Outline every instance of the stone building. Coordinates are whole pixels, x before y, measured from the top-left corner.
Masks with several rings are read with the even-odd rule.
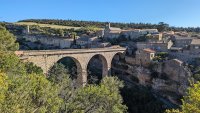
[[[200,39],[193,39],[190,45],[190,53],[192,54],[196,54],[200,55]]]
[[[140,64],[144,66],[148,66],[152,61],[155,56],[155,53],[157,53],[153,50],[149,48],[147,48],[140,50],[136,51],[136,57],[135,55],[136,64]]]
[[[186,32],[174,32],[174,34],[182,37],[188,37],[190,35]]]
[[[174,35],[172,39],[174,43],[174,45],[175,47],[188,48],[188,47],[191,43],[193,38],[191,37],[186,37],[175,35]]]
[[[200,56],[200,39],[192,39],[191,43],[187,42],[190,44],[188,46],[184,46],[188,48],[180,47],[172,47],[170,50],[169,54],[171,58],[176,58],[181,60],[185,62],[189,62],[193,60],[191,59],[199,58]]]
[[[104,44],[101,44],[99,37],[95,36],[96,37],[92,37],[88,35],[83,34],[85,35],[79,36],[81,37],[76,40],[76,44],[81,46],[81,48],[92,48],[105,47]]]
[[[153,42],[162,40],[163,35],[161,34],[163,33],[151,33],[153,34],[149,34],[147,35],[147,39],[149,42]]]
[[[76,44],[79,45],[84,46],[90,43],[91,43],[91,41],[90,36],[84,34],[84,35],[81,36],[76,39]]]
[[[123,35],[128,38],[133,39],[135,39],[143,35],[140,34],[140,29],[133,29],[131,30],[124,30],[120,33]]]
[[[96,36],[99,37],[103,37],[104,35],[104,30],[99,30],[97,31],[96,32]]]
[[[117,38],[122,35],[124,35],[126,38],[135,39],[141,36],[145,36],[143,35],[148,34],[158,33],[158,30],[156,29],[135,29],[123,30],[119,28],[113,27],[110,26],[110,22],[109,24],[107,24],[104,30],[103,37],[106,38],[111,38],[109,39]]]
[[[149,34],[158,33],[158,30],[156,29],[140,29],[139,31],[141,35]]]
[[[107,24],[104,30],[104,33],[103,37],[109,38],[113,39],[111,38],[118,38],[119,37],[122,30],[119,28],[111,27],[110,24],[111,23]]]
[[[166,52],[172,47],[173,43],[171,40],[165,40],[161,41],[149,42],[137,42],[136,44],[136,48],[140,50],[147,48],[149,48],[156,51],[161,52]]]

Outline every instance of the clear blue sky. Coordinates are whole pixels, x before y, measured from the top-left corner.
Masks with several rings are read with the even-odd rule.
[[[140,23],[138,22],[151,23],[165,22],[173,26],[181,26],[185,27],[189,26],[194,27],[200,26],[200,0],[0,0],[0,21],[15,22],[19,20],[28,19],[62,19],[85,20],[101,21],[120,22],[133,22]]]

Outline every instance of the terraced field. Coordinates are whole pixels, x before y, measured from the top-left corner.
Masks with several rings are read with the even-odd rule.
[[[57,25],[45,24],[40,24],[32,22],[17,22],[13,24],[22,25],[37,25],[41,27],[48,27],[56,29],[72,29],[72,28],[76,29],[80,29],[82,27],[78,27],[66,26]]]

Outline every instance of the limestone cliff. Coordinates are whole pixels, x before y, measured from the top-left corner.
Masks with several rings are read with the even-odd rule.
[[[130,81],[127,83],[133,83],[138,85],[145,86],[150,88],[152,92],[158,95],[174,104],[179,105],[180,103],[180,98],[185,94],[186,90],[189,85],[189,80],[191,77],[191,72],[187,66],[181,61],[176,59],[170,60],[163,62],[156,62],[152,63],[149,67],[145,67],[141,65],[135,65],[134,58],[126,56],[124,60],[115,64],[113,70],[114,70],[114,74],[127,81]]]

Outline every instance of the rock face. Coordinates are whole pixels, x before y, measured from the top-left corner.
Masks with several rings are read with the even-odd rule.
[[[177,104],[177,101],[175,101],[181,97],[181,96],[185,95],[187,89],[189,85],[189,81],[191,78],[192,73],[191,72],[187,66],[181,61],[176,59],[172,59],[174,60],[171,60],[164,62],[161,69],[160,68],[160,67],[154,70],[155,71],[159,73],[159,74],[158,78],[155,78],[151,81],[153,82],[152,87],[153,90],[160,93],[163,96],[167,98],[173,102],[173,103]]]
[[[133,83],[133,77],[135,81],[136,78],[137,80],[137,84],[139,85],[146,86],[150,87],[152,91],[161,96],[169,100],[173,103],[175,104],[179,104],[177,100],[180,100],[181,96],[183,96],[185,94],[186,90],[189,85],[189,80],[191,76],[191,73],[188,67],[181,61],[176,59],[170,60],[163,62],[158,63],[154,63],[147,68],[144,67],[139,65],[134,65],[134,61],[131,61],[131,57],[125,57],[125,62],[116,64],[119,65],[124,65],[122,66],[116,66],[114,70],[114,71],[119,68],[116,67],[127,67],[125,68],[120,68],[120,72],[122,72],[123,73],[119,73],[119,69],[117,75],[121,74],[121,77],[124,77],[126,81],[127,80],[132,80]]]

